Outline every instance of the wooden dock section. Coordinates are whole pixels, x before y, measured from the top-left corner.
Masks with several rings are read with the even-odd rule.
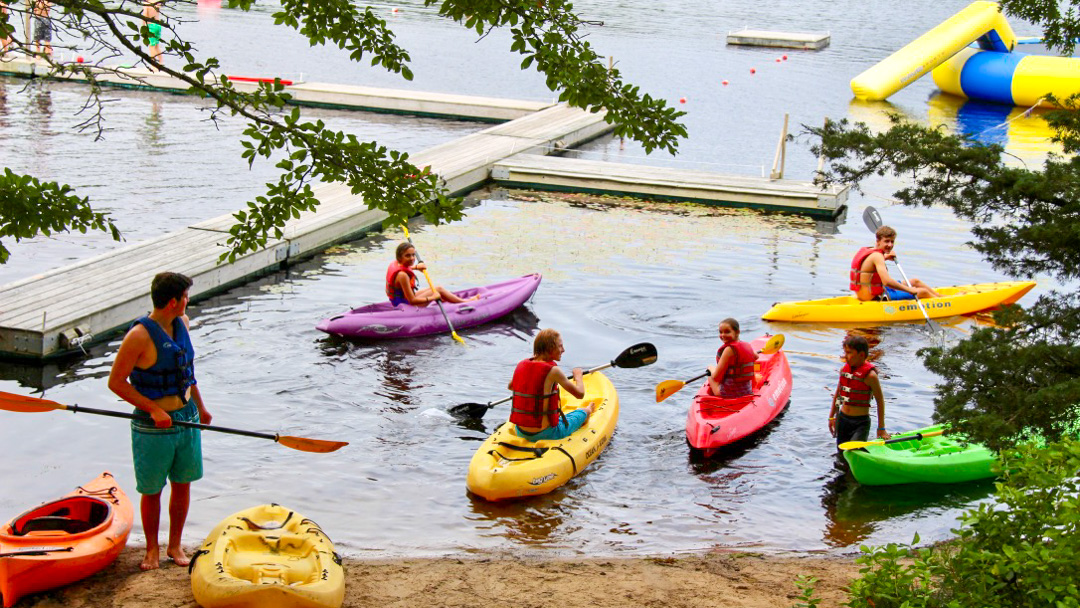
[[[726,42],[731,45],[735,45],[788,48],[807,50],[819,50],[829,46],[832,36],[828,33],[795,33],[746,29],[728,33]]]
[[[304,82],[294,82],[285,88],[295,105],[354,110],[490,122],[503,122],[517,119],[552,106],[554,102],[531,101],[412,91],[372,87]],[[116,72],[100,71],[98,77],[103,84],[120,88],[160,91],[183,94],[188,90],[187,84],[170,76],[141,69],[130,68]],[[23,57],[0,57],[0,74],[26,78],[40,77],[47,74],[49,66],[44,62]],[[242,80],[233,80],[234,87],[241,91],[254,91],[259,83]],[[77,83],[85,80],[79,76],[66,79]]]
[[[350,240],[366,232],[380,229],[385,213],[368,209],[363,200],[341,184],[330,184],[315,189],[321,203],[316,212],[304,214],[285,225],[283,239],[269,242],[264,249],[242,256],[233,263],[219,263],[234,217],[226,215],[201,222],[152,240],[134,244],[77,263],[0,287],[0,356],[40,360],[62,355],[111,336],[151,309],[148,285],[155,274],[165,269],[183,273],[193,278],[192,300],[205,298],[258,276],[278,271],[292,262],[309,257],[336,243]],[[451,193],[466,193],[488,180],[493,163],[518,153],[547,154],[560,148],[577,145],[610,131],[613,127],[603,120],[603,114],[593,114],[561,104],[429,149],[409,157],[416,166],[430,166]]]
[[[667,200],[693,201],[724,206],[756,208],[803,214],[828,219],[836,217],[846,205],[849,187],[834,186],[824,189],[808,181],[801,181],[728,175],[711,172],[527,154],[522,154],[496,163],[492,170],[492,178],[495,182],[509,186],[561,191],[603,193]]]

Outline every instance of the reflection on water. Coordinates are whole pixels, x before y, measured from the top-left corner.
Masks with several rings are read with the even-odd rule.
[[[823,539],[830,546],[839,548],[850,547],[863,543],[891,520],[906,518],[918,519],[932,513],[967,508],[979,501],[987,499],[994,491],[994,479],[956,484],[910,484],[895,486],[863,486],[857,483],[849,472],[836,471],[825,483],[821,497],[821,503],[827,518]],[[895,538],[896,542],[910,542],[911,538]]]

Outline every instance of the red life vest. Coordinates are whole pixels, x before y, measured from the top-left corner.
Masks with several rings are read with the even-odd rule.
[[[557,388],[549,393],[543,393],[548,373],[555,365],[555,361],[538,361],[526,358],[517,365],[511,382],[512,402],[510,422],[523,427],[534,428],[545,428],[555,426],[559,423],[560,407],[560,400]]]
[[[839,389],[839,394],[837,401],[838,406],[848,405],[859,407],[870,407],[872,393],[871,388],[864,380],[870,372],[877,368],[866,360],[859,368],[852,371],[849,364],[845,364],[840,372]]]
[[[857,292],[864,286],[869,286],[871,295],[876,296],[884,293],[885,289],[880,275],[875,269],[872,273],[869,281],[862,281],[862,275],[866,273],[861,270],[863,263],[868,256],[875,252],[884,253],[882,250],[871,247],[861,247],[852,259],[850,274],[850,283],[849,287],[852,291]]]
[[[719,381],[720,385],[720,396],[726,398],[739,397],[751,394],[753,389],[752,385],[755,373],[754,366],[757,356],[750,344],[743,341],[737,341],[730,344],[725,344],[718,349],[716,357],[718,364],[725,349],[729,348],[733,349],[734,359],[725,370],[724,375]]]
[[[409,276],[413,291],[417,291],[417,279],[413,270],[409,267],[403,265],[395,260],[389,265],[386,275],[386,282],[385,293],[393,304],[408,303],[402,290],[396,286],[395,280],[396,276],[399,272],[404,272]]]

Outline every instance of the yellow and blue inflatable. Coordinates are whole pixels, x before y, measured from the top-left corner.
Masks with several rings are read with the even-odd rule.
[[[942,91],[968,98],[1027,107],[1036,105],[1051,106],[1044,98],[1051,93],[1061,101],[1080,91],[1080,58],[1030,55],[1016,51],[1017,45],[1025,41],[1017,38],[1001,13],[997,3],[980,0],[971,4],[939,25],[851,80],[853,94],[860,100],[883,100],[928,72]]]

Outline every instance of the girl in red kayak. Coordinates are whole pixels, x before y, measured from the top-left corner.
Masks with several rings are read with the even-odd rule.
[[[425,307],[435,300],[441,300],[448,303],[460,303],[466,301],[443,287],[419,289],[415,271],[424,271],[427,266],[423,263],[417,264],[417,255],[414,246],[406,240],[398,245],[395,256],[396,260],[389,265],[386,275],[386,294],[393,305],[408,304],[418,307]],[[478,299],[478,296],[471,299]]]
[[[719,323],[719,335],[723,343],[717,352],[716,364],[709,366],[710,395],[726,398],[735,398],[749,395],[753,393],[754,366],[757,356],[750,344],[739,340],[740,328],[738,321],[729,317]]]

